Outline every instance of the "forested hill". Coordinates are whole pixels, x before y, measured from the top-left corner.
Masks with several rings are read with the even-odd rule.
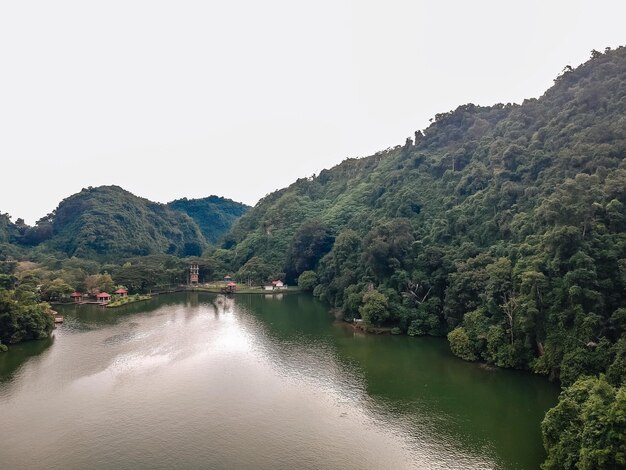
[[[300,179],[287,188],[268,195],[239,220],[216,255],[233,266],[241,277],[263,280],[284,273],[290,283],[297,280],[350,317],[363,317],[369,324],[394,326],[409,334],[449,335],[453,352],[467,359],[481,359],[499,366],[528,369],[558,377],[567,385],[583,374],[612,370],[615,385],[623,379],[625,371],[611,365],[626,355],[626,113],[626,47],[603,53],[593,52],[591,60],[575,69],[567,67],[544,96],[515,104],[485,107],[469,104],[436,116],[433,124],[402,145],[362,159],[349,159],[313,178]]]
[[[626,462],[623,408],[626,404],[626,264],[626,47],[602,53],[593,50],[591,60],[575,69],[567,67],[542,97],[514,104],[485,107],[469,104],[436,116],[431,126],[402,145],[363,159],[351,159],[312,178],[303,179],[266,197],[238,221],[216,257],[238,270],[237,277],[261,280],[282,275],[331,303],[348,318],[361,317],[366,325],[394,327],[392,333],[447,335],[453,353],[468,360],[481,360],[503,367],[527,369],[556,378],[568,387],[557,407],[548,414],[542,426],[548,458],[543,468],[623,468]]]
[[[35,227],[28,227],[20,218],[13,224],[7,214],[0,214],[0,246],[2,253],[20,258],[26,247],[38,246],[45,251],[58,251],[68,256],[117,263],[127,258],[155,254],[169,254],[179,256],[199,256],[208,244],[202,230],[207,233],[209,241],[213,242],[223,235],[247,206],[225,199],[213,196],[205,199],[175,201],[167,205],[153,202],[136,196],[117,186],[89,187],[63,200],[55,211],[38,221]]]
[[[207,242],[211,243],[215,243],[226,233],[230,230],[235,221],[245,213],[249,208],[247,205],[221,197],[215,196],[208,196],[210,197],[199,199],[189,199],[185,198],[176,200],[167,204],[171,208],[183,212],[190,216],[198,225]]]
[[[164,205],[141,198],[116,186],[102,186],[86,189],[63,200],[54,212],[38,222],[38,228],[44,231],[49,229],[49,239],[45,242],[47,247],[64,252],[68,255],[82,258],[118,261],[127,257],[161,253],[165,253],[185,256],[200,254],[205,245],[205,241],[196,224],[186,215],[171,209]]]

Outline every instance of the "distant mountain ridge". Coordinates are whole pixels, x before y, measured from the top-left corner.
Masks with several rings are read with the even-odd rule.
[[[198,225],[207,242],[212,243],[216,243],[224,234],[228,232],[236,220],[246,213],[251,208],[247,205],[224,198],[213,195],[202,199],[190,199],[184,198],[172,201],[166,205],[173,209],[185,213],[193,219]]]
[[[118,186],[88,187],[62,201],[54,211],[38,221],[35,227],[13,223],[5,213],[0,217],[0,243],[27,246],[42,245],[48,249],[63,252],[68,256],[105,261],[117,262],[126,258],[156,254],[169,254],[177,256],[198,256],[210,243],[214,243],[229,230],[232,224],[249,207],[233,201],[215,196],[193,200],[181,199],[168,204],[157,203],[137,196]]]

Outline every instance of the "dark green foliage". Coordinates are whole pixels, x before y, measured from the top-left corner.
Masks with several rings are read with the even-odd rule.
[[[200,199],[178,199],[167,204],[170,208],[184,213],[191,217],[197,224],[207,242],[211,243],[215,243],[223,237],[231,228],[235,221],[245,213],[250,207],[223,197],[213,196],[208,197]]]
[[[153,255],[128,259],[123,265],[113,267],[111,274],[114,279],[116,284],[125,286],[131,292],[140,293],[144,293],[159,286],[166,286],[179,284],[183,284],[187,282],[189,263],[179,258],[169,255]],[[194,258],[201,268],[201,278],[205,277],[207,268],[206,264],[198,259]]]
[[[548,452],[548,458],[541,467],[546,470],[591,469],[614,469],[626,467],[626,384],[615,388],[607,382],[603,375],[598,378],[582,378],[561,393],[559,405],[548,411],[542,425],[545,446]]]
[[[626,49],[622,48],[596,56],[593,60],[562,75],[540,99],[527,100],[521,105],[461,106],[454,111],[437,115],[434,123],[415,141],[363,159],[350,159],[316,177],[298,180],[292,186],[267,196],[237,222],[227,240],[225,257],[234,269],[265,266],[267,272],[283,267],[291,280],[307,269],[317,273],[316,295],[343,309],[347,319],[358,315],[370,285],[388,299],[384,321],[396,325],[407,334],[447,334],[462,325],[469,346],[464,354],[504,367],[530,369],[572,382],[580,375],[602,372],[613,362],[614,344],[623,335],[625,323],[617,312],[626,307],[626,130],[620,123],[626,111]]]
[[[205,246],[205,241],[197,226],[189,217],[162,204],[154,203],[136,196],[116,186],[104,186],[86,189],[62,201],[54,212],[39,222],[37,227],[51,225],[52,229],[51,237],[46,242],[48,248],[61,251],[70,256],[100,260],[118,261],[124,258],[160,253],[166,253],[181,256],[200,255]]]
[[[266,283],[271,280],[284,277],[284,273],[280,272],[276,266],[267,263],[263,258],[255,256],[249,259],[236,273],[235,277],[243,282],[251,284],[261,284]]]
[[[54,212],[39,220],[35,227],[28,227],[20,218],[13,224],[7,214],[0,214],[0,260],[9,256],[15,258],[43,258],[56,252],[66,256],[92,260],[117,262],[125,258],[158,254],[168,254],[178,256],[200,256],[207,246],[207,242],[214,243],[230,229],[234,221],[249,209],[245,205],[215,196],[194,200],[180,199],[166,205],[152,202],[134,195],[116,186],[104,186],[86,189],[62,201]]]
[[[15,241],[19,234],[18,229],[16,225],[11,222],[11,217],[7,214],[0,213],[0,244],[7,244]]]
[[[0,288],[0,343],[11,344],[26,340],[47,338],[52,330],[53,326],[53,318],[49,311],[49,306],[44,303],[40,303],[32,287],[25,284],[16,290]]]
[[[366,324],[381,325],[386,322],[389,316],[388,299],[385,295],[377,291],[373,290],[366,292],[363,296],[363,304],[358,311]]]
[[[308,270],[316,269],[319,259],[331,249],[334,239],[329,230],[324,224],[316,220],[312,220],[304,223],[295,234],[291,243],[285,269],[288,281],[292,282],[297,279],[299,275]]]
[[[221,255],[236,270],[252,259],[298,272],[295,266],[307,244],[300,242],[310,220],[326,228],[336,238],[328,252],[305,268],[318,274],[314,294],[342,311],[347,319],[360,316],[375,324],[385,323],[411,335],[448,335],[453,352],[469,360],[481,360],[498,366],[532,370],[559,379],[568,386],[582,376],[605,372],[616,387],[625,377],[626,270],[626,48],[621,48],[593,54],[593,59],[575,69],[568,68],[541,98],[526,100],[522,105],[462,106],[453,111],[436,115],[433,123],[414,140],[363,159],[349,159],[314,178],[303,179],[264,198],[235,224]],[[590,468],[607,459],[593,452],[580,460]]]
[[[298,286],[301,290],[312,292],[316,286],[318,282],[317,276],[315,272],[308,270],[310,271],[305,271],[299,276],[298,281]]]

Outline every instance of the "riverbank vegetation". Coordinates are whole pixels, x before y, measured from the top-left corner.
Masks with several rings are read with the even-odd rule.
[[[198,262],[202,279],[219,279],[227,273],[247,284],[260,284],[280,278],[326,301],[347,320],[360,319],[366,326],[414,336],[427,335],[447,337],[452,351],[463,359],[543,374],[566,386],[558,406],[546,416],[543,428],[548,457],[544,468],[589,468],[623,464],[624,430],[622,410],[626,372],[626,60],[626,47],[593,53],[590,61],[576,68],[567,67],[543,96],[519,104],[463,105],[453,111],[436,115],[431,125],[401,145],[362,159],[352,159],[270,194],[239,218],[217,247],[206,244],[211,219],[198,204],[182,200],[165,207],[129,196],[118,187],[90,188],[63,201],[56,211],[31,228],[0,214],[0,248],[4,261],[20,260],[11,274],[19,285],[34,285],[43,300],[63,300],[74,288],[89,293],[122,285],[139,294],[163,286],[186,282],[189,262]]]
[[[14,273],[14,264],[0,263],[2,270],[0,274],[0,343],[6,351],[6,344],[12,344],[27,340],[47,338],[54,327],[54,316],[49,304],[41,302],[36,292],[37,287],[32,278],[25,279],[17,286],[17,279]]]
[[[143,301],[151,300],[152,296],[146,295],[135,294],[133,295],[129,295],[122,297],[118,297],[106,304],[106,308],[114,308],[119,307],[130,304]]]
[[[237,222],[216,255],[233,268],[261,277],[270,272],[284,272],[289,283],[297,281],[342,312],[346,319],[359,318],[375,327],[395,327],[405,334],[447,336],[453,353],[467,360],[478,360],[501,367],[524,369],[548,376],[569,388],[581,378],[606,374],[606,383],[619,394],[626,375],[624,356],[626,321],[626,125],[626,47],[602,52],[593,51],[591,60],[577,68],[567,67],[543,96],[516,104],[502,104],[486,107],[469,104],[436,116],[431,125],[406,143],[363,159],[350,159],[313,177],[300,179],[288,187],[267,196]],[[552,455],[559,447],[547,440],[549,458],[545,468],[572,468],[585,461],[588,447],[567,447],[568,458],[551,467]],[[588,433],[589,440],[606,436],[608,428]],[[616,438],[623,444],[626,438],[623,428]]]

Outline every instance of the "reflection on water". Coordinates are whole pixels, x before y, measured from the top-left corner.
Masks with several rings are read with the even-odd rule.
[[[486,370],[451,357],[444,340],[363,336],[333,323],[324,305],[304,295],[227,297],[196,293],[170,295],[114,310],[88,306],[64,308],[65,322],[56,332],[54,341],[29,343],[0,358],[0,415],[11,433],[0,442],[0,454],[9,468],[402,468],[536,468],[543,458],[538,425],[544,411],[555,402],[557,389],[541,379],[526,374]]]
[[[54,343],[54,334],[52,337],[43,340],[26,342],[15,345],[11,345],[10,349],[11,353],[4,353],[0,354],[0,393],[2,393],[3,388],[2,384],[10,386],[19,370],[28,360],[34,360]]]

